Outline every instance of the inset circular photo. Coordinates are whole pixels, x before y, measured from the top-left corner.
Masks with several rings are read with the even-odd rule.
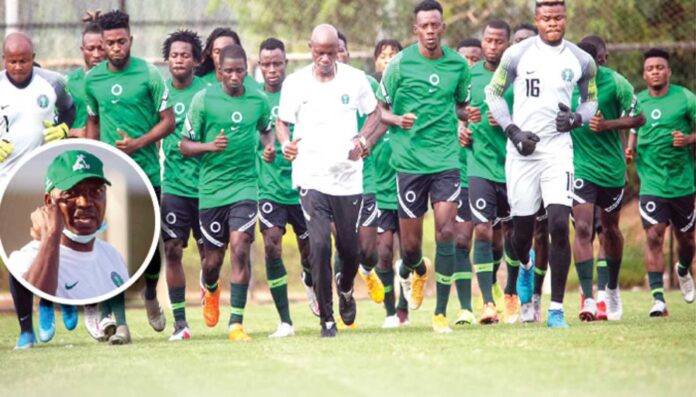
[[[157,249],[160,225],[160,217],[156,194],[146,175],[132,159],[117,149],[97,141],[82,139],[72,139],[45,146],[33,153],[15,168],[0,196],[0,255],[14,277],[35,294],[60,304],[81,305],[101,302],[124,291],[140,277]]]

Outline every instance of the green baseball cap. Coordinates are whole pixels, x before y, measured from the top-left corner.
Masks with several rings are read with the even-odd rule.
[[[81,181],[90,178],[96,178],[100,179],[110,186],[110,181],[104,177],[102,161],[92,154],[82,150],[68,150],[56,157],[51,163],[48,168],[45,179],[45,191],[48,192],[55,188],[62,190],[67,190],[71,188]]]

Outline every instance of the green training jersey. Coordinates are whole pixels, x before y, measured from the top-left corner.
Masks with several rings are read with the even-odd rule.
[[[397,173],[390,163],[392,152],[391,143],[392,129],[396,127],[390,127],[389,129],[372,148],[371,153],[368,157],[373,159],[375,174],[377,207],[381,210],[397,210],[397,192],[396,183]]]
[[[417,117],[411,129],[405,130],[397,127],[392,130],[391,142],[393,151],[391,159],[392,166],[399,172],[415,174],[430,174],[459,168],[458,149],[456,103],[463,103],[467,100],[470,75],[466,59],[455,51],[447,47],[443,47],[443,56],[437,59],[427,59],[419,52],[418,45],[414,44],[399,52],[389,63],[384,73],[378,95],[379,100],[391,106],[392,111],[396,116],[412,112]]]
[[[169,108],[168,93],[163,77],[156,67],[139,58],[131,57],[130,63],[124,70],[110,71],[107,66],[109,62],[103,62],[93,68],[86,74],[85,83],[86,101],[88,113],[99,118],[100,140],[111,145],[122,138],[117,132],[117,128],[135,140],[150,131],[160,120],[159,113]],[[142,168],[154,187],[161,187],[158,148],[155,142],[130,154],[134,161]]]
[[[649,195],[666,198],[682,197],[694,193],[694,149],[693,144],[678,148],[673,146],[672,131],[679,131],[688,135],[692,133],[696,122],[696,98],[693,92],[683,87],[676,85],[670,85],[667,94],[661,97],[652,97],[646,89],[637,95],[647,122],[637,132],[636,166],[640,182],[640,195]]]
[[[369,156],[363,160],[363,194],[375,194],[377,187],[376,188],[374,159],[372,156]],[[379,84],[373,77],[366,73],[366,76],[374,93],[376,94],[379,88]],[[358,115],[358,131],[360,131],[367,119],[368,115]]]
[[[292,187],[292,163],[285,159],[279,142],[276,138],[275,143],[275,149],[276,155],[273,163],[267,163],[261,158],[265,147],[259,143],[256,161],[258,172],[258,188],[259,200],[270,200],[277,203],[289,205],[299,205],[299,195],[297,190]],[[274,125],[278,114],[278,108],[280,96],[280,92],[273,93],[265,92],[268,98],[268,102],[271,109],[271,125]],[[292,140],[292,135],[293,125],[290,125],[291,135]]]
[[[170,93],[170,102],[172,103],[176,122],[176,131],[163,139],[164,166],[162,192],[182,197],[197,198],[198,194],[199,158],[193,157],[184,157],[181,153],[179,147],[188,109],[194,95],[199,91],[205,88],[209,85],[195,75],[192,82],[188,87],[181,90],[176,89],[172,84],[171,79],[166,83]]]
[[[220,152],[207,152],[200,157],[199,192],[199,209],[205,209],[225,206],[244,200],[257,200],[257,172],[256,167],[257,147],[259,143],[259,131],[265,132],[270,129],[270,109],[266,95],[262,91],[245,89],[241,96],[233,97],[224,92],[220,82],[196,93],[191,103],[183,135],[187,139],[203,143],[213,142],[222,130],[229,141],[227,147]]]
[[[499,183],[505,183],[505,163],[507,138],[501,127],[490,125],[487,115],[489,109],[486,100],[485,89],[492,79],[494,72],[485,68],[485,62],[481,61],[471,67],[470,106],[477,108],[481,111],[481,121],[476,123],[469,123],[469,127],[472,132],[472,139],[471,150],[468,150],[468,176],[465,172],[466,168],[462,168],[462,182],[469,177],[476,177]],[[508,105],[510,112],[512,112],[513,98],[513,90],[510,86],[503,96]]]
[[[462,188],[468,188],[469,184],[468,179],[469,157],[471,157],[471,147],[463,147],[459,146],[460,181],[461,181],[460,186]]]
[[[263,85],[258,83],[254,78],[247,74],[243,81],[245,88],[250,89],[262,89]],[[215,85],[220,83],[217,78],[215,71],[212,71],[200,77],[201,79],[209,85]]]
[[[87,111],[85,99],[85,73],[82,67],[76,69],[67,75],[67,82],[66,87],[71,96],[72,96],[75,107],[75,119],[71,128],[77,129],[81,128],[85,128],[87,120]]]
[[[586,122],[582,127],[575,129],[571,132],[574,152],[574,174],[576,178],[590,181],[602,187],[617,188],[624,186],[626,168],[620,130],[605,131],[598,133],[592,131]],[[624,117],[632,117],[640,114],[640,108],[632,86],[623,76],[611,69],[600,65],[596,79],[598,94],[598,110],[606,120],[612,120]],[[573,94],[572,104],[575,111],[580,101],[579,90],[576,88]]]

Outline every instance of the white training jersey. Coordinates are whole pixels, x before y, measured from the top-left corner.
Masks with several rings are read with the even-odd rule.
[[[43,144],[44,120],[54,123],[60,123],[65,122],[71,125],[74,118],[74,105],[71,97],[67,91],[65,81],[60,74],[40,68],[34,66],[31,79],[27,87],[19,88],[12,83],[4,70],[0,72],[0,139],[8,141],[14,146],[13,151],[5,161],[0,163],[0,187],[4,184],[9,172],[21,158]]]
[[[572,95],[575,87],[579,87],[581,102],[586,105],[577,109],[585,123],[595,114],[597,108],[596,67],[591,56],[572,43],[564,40],[557,46],[552,46],[545,43],[538,36],[523,41],[509,48],[504,54],[500,64],[486,90],[486,98],[492,114],[504,130],[512,123],[524,131],[534,132],[540,139],[533,154],[529,156],[523,156],[517,152],[512,143],[508,141],[507,155],[527,159],[537,159],[547,157],[572,155],[572,141],[570,133],[556,131],[556,118],[559,111],[559,102],[571,108]],[[514,100],[512,116],[510,116],[507,104],[502,97],[509,84],[513,84]]]
[[[362,115],[371,113],[376,109],[377,101],[364,72],[342,63],[338,63],[335,78],[327,82],[320,82],[312,75],[313,63],[290,75],[284,82],[280,97],[278,116],[284,122],[294,124],[293,139],[302,139],[298,144],[298,154],[292,165],[292,173],[293,187],[316,190],[326,194],[340,196],[362,194],[362,160],[352,161],[348,159],[349,151],[354,148],[353,140],[358,134],[356,113]]]
[[[82,252],[60,245],[60,256],[59,261],[58,284],[55,296],[59,298],[80,300],[85,299],[92,299],[111,292],[126,282],[129,278],[128,270],[120,253],[110,244],[97,238],[91,252]],[[24,276],[29,270],[39,250],[40,242],[35,240],[10,255],[8,266],[16,276]]]

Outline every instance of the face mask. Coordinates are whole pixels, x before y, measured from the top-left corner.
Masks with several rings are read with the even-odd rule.
[[[81,244],[86,244],[92,241],[99,234],[103,232],[107,229],[107,223],[102,223],[100,227],[93,233],[88,235],[79,235],[72,232],[65,228],[63,230],[63,234],[72,241]]]

